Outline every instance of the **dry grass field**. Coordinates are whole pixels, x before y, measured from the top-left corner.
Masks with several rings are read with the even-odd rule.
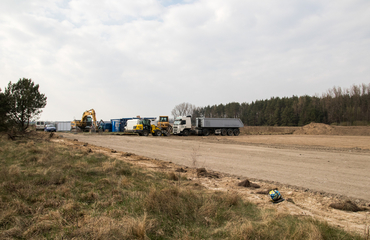
[[[176,171],[178,167],[168,167],[168,163],[140,156],[127,152],[118,152],[108,148],[96,147],[77,141],[66,141],[55,135],[40,133],[13,141],[2,138],[0,142],[0,239],[7,239],[369,239],[369,233],[346,232],[340,228],[306,215],[293,215],[279,211],[272,206],[268,207],[260,206],[246,199],[237,191],[219,191],[207,187],[202,183],[210,177],[198,175],[194,172]],[[154,161],[161,168],[149,167]],[[139,162],[148,164],[135,164]]]

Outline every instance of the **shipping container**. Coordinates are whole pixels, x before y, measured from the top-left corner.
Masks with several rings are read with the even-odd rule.
[[[55,122],[56,131],[60,132],[63,131],[70,131],[71,129],[71,121],[65,121],[61,122]]]

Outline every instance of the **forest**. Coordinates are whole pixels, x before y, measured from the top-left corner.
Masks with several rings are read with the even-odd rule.
[[[297,96],[278,98],[280,97],[274,97],[264,100],[258,100],[248,103],[229,102],[231,103],[202,107],[193,107],[192,112],[192,118],[204,116],[214,118],[240,118],[246,126],[302,126],[312,122],[346,126],[363,125],[369,125],[370,121],[370,84],[362,84],[360,85],[354,85],[346,90],[339,87],[334,87],[328,90],[320,96]]]

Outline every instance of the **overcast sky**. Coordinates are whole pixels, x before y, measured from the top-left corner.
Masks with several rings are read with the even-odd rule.
[[[199,106],[233,102],[248,102],[275,97],[285,97],[321,94],[336,85],[346,89],[355,84],[370,83],[370,0],[293,1],[289,0],[253,1],[247,0],[26,0],[0,0],[0,87],[3,91],[9,81],[17,82],[19,78],[31,78],[47,96],[47,104],[41,116],[41,120],[70,120],[81,118],[83,111],[94,108],[99,121],[125,117],[170,115],[175,105],[186,102]]]

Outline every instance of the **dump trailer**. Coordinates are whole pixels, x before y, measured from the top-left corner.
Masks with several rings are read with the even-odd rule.
[[[191,121],[191,116],[182,116],[176,118],[174,123],[173,130],[173,134],[178,135],[188,136],[190,134],[194,134],[206,136],[213,134],[225,136],[225,135],[232,136],[234,135],[237,136],[240,134],[240,128],[245,126],[239,118],[206,118],[202,117],[200,118],[196,118],[195,126],[192,126]]]

